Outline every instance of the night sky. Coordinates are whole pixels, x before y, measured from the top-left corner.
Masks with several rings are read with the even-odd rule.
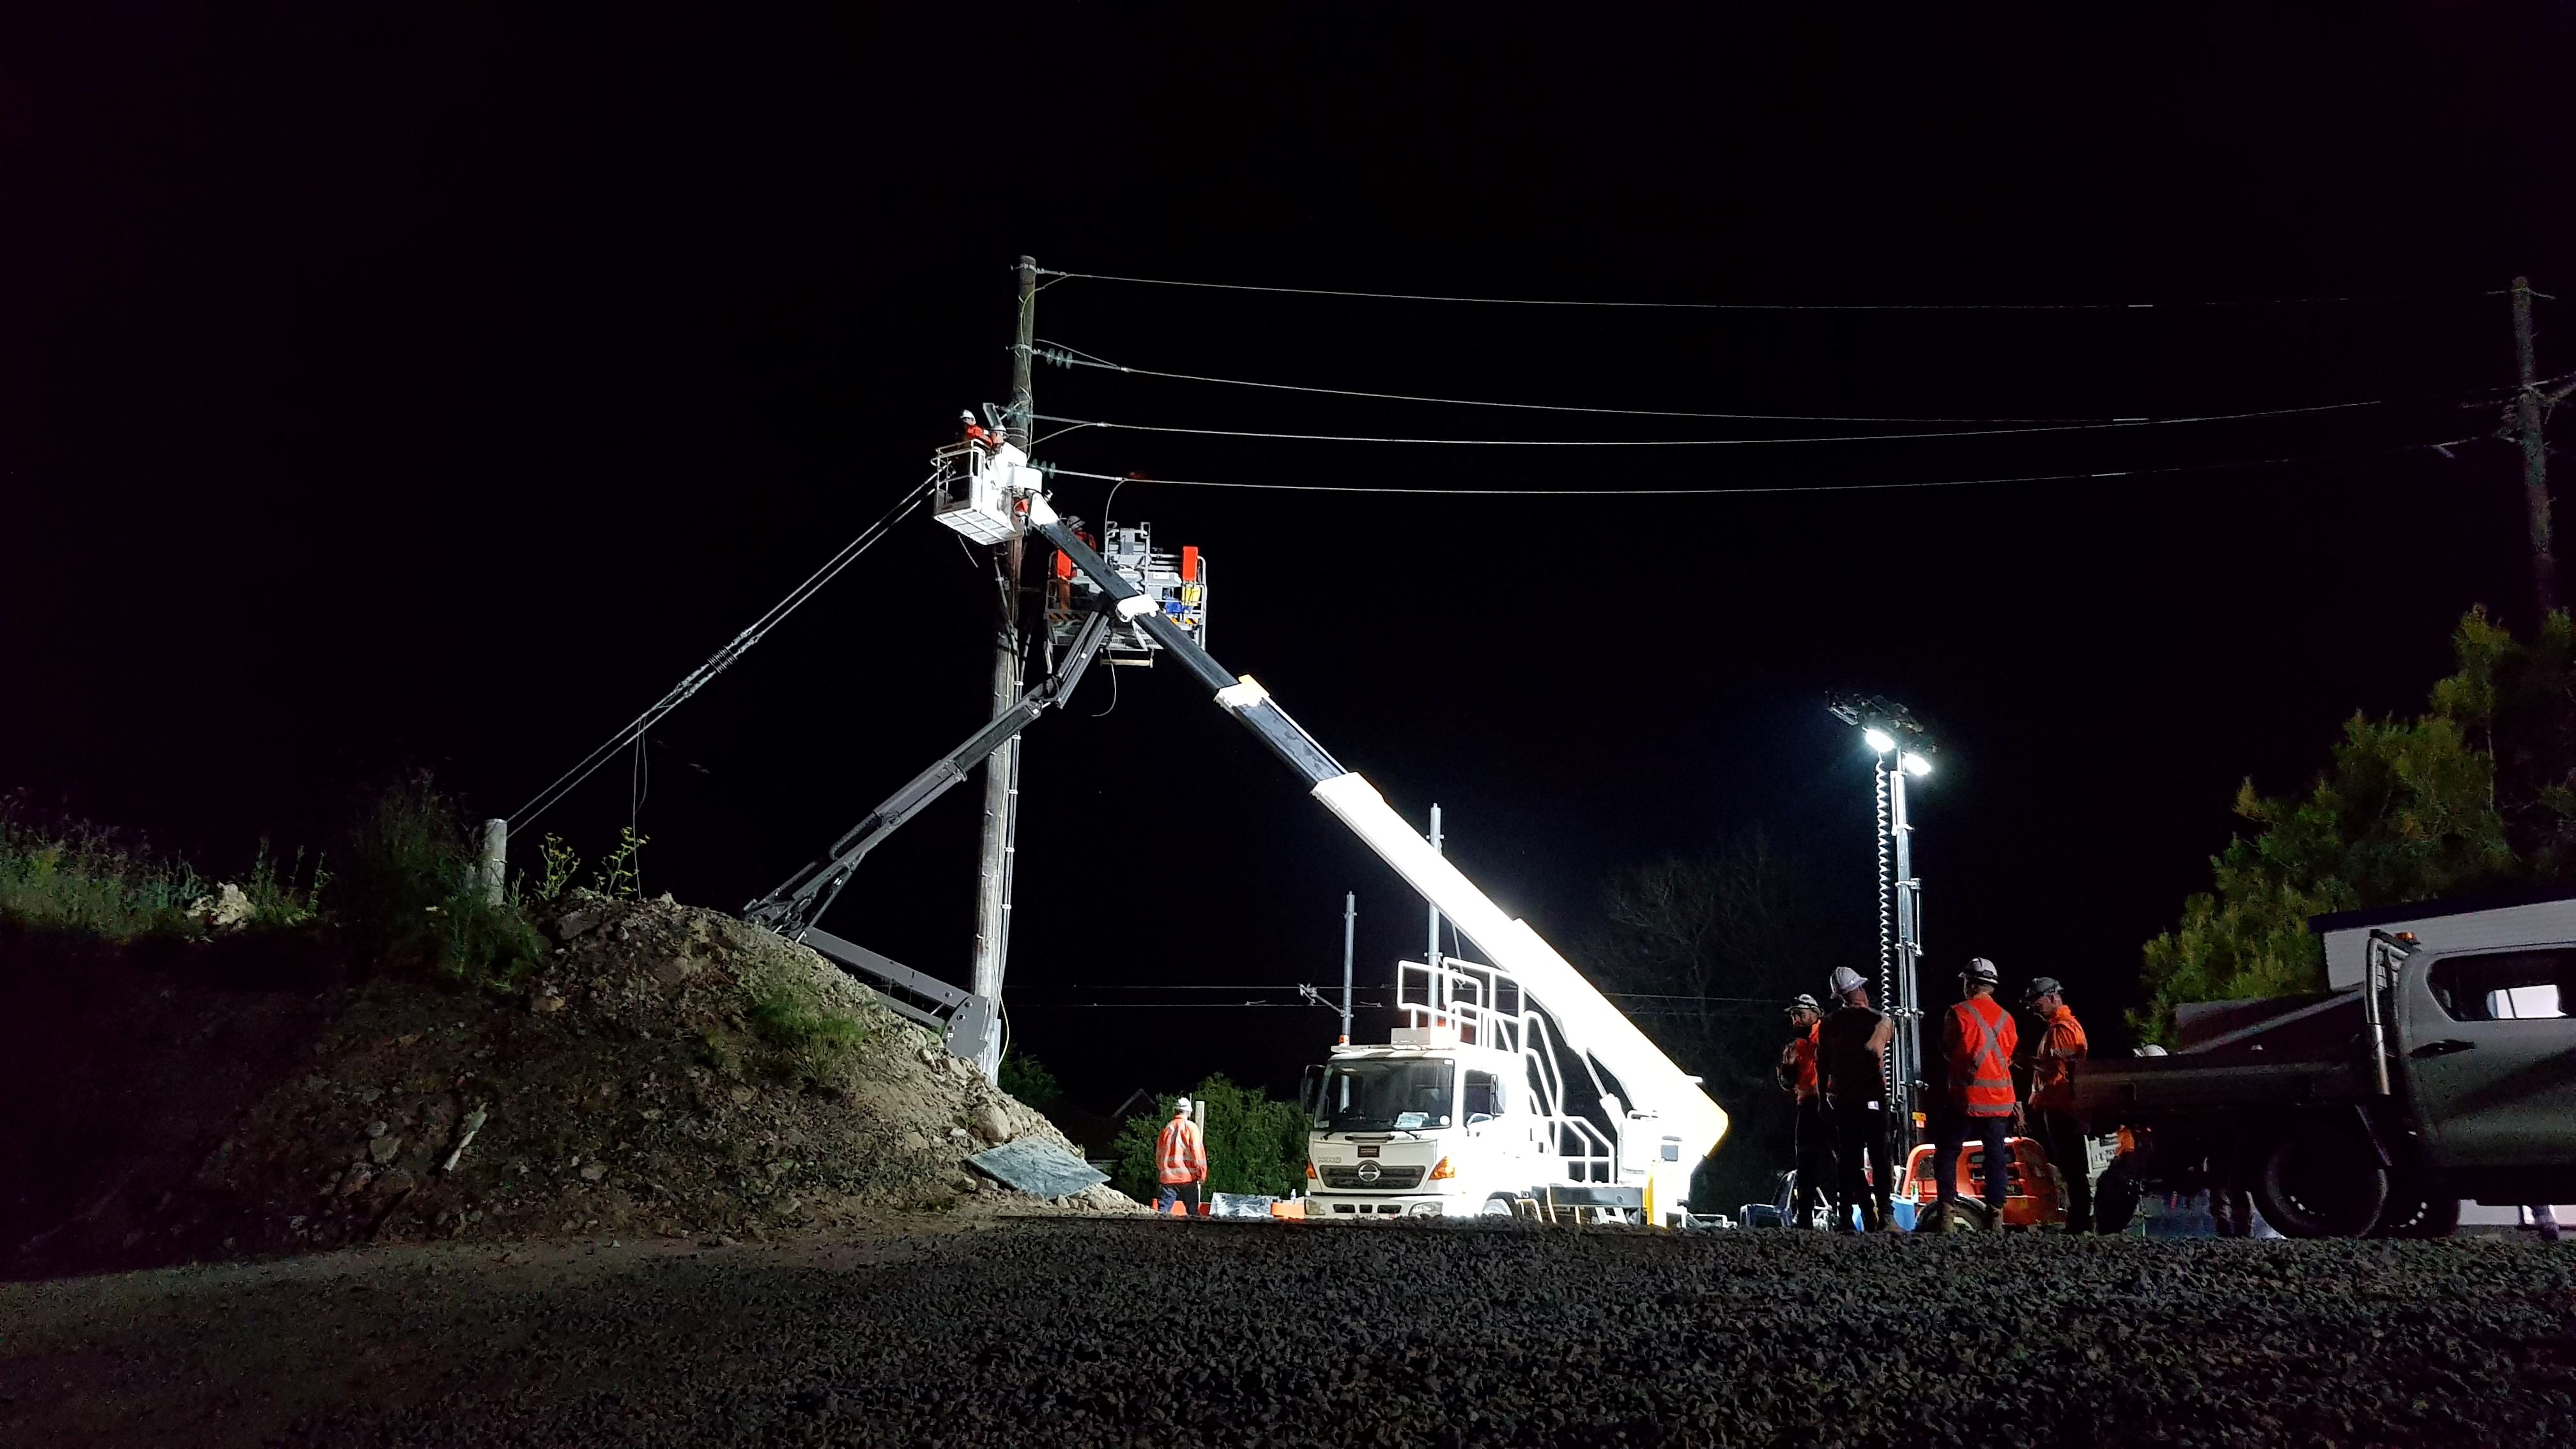
[[[2060,10],[1929,14],[1904,27],[1765,6],[1613,22],[1589,7],[1216,7],[1145,23],[1102,5],[701,10],[693,19],[347,0],[336,4],[91,5],[0,59],[0,783],[238,870],[257,840],[322,841],[365,786],[426,766],[477,815],[507,812],[707,656],[916,482],[962,408],[1006,397],[1013,258],[1071,272],[1390,293],[1906,308],[1742,311],[1460,305],[1058,281],[1039,297],[1039,335],[1136,368],[1345,389],[1626,409],[1957,419],[2095,419],[2379,405],[2223,423],[1937,439],[1598,449],[1301,442],[1079,430],[1039,449],[1067,469],[1239,482],[1438,488],[1778,487],[1810,491],[1678,498],[1459,498],[1125,486],[1115,511],[1212,560],[1212,643],[1410,816],[1443,805],[1454,856],[1505,905],[1571,947],[1618,867],[1707,850],[1753,822],[1866,879],[1868,755],[1822,703],[1838,687],[1893,695],[1933,725],[1944,753],[1915,799],[1935,977],[1969,953],[2062,978],[2101,1037],[2136,996],[2137,950],[2207,878],[2238,780],[2301,787],[2344,716],[2418,707],[2469,604],[2531,624],[2518,455],[2490,434],[2513,366],[2506,284],[2576,293],[2569,145],[2576,20],[2564,6],[2254,7],[2081,21]],[[1013,980],[1065,1000],[1074,986],[1337,983],[1342,892],[1358,891],[1363,986],[1423,944],[1421,906],[1174,668],[1096,676],[1029,735]],[[765,890],[972,727],[985,708],[987,589],[955,536],[917,516],[651,737],[646,889],[731,909]],[[1040,413],[1166,426],[1458,439],[1786,438],[1915,431],[1900,424],[1662,419],[1386,403],[1041,368]],[[1214,1069],[1284,1088],[1334,1030],[1311,1012],[1026,1009],[1015,1037],[1101,1106]],[[825,924],[912,965],[962,980],[970,957],[976,789],[962,789],[881,850]],[[637,781],[621,761],[539,822],[594,856],[628,817]],[[2576,369],[2575,301],[2540,304],[2542,373]],[[1096,519],[1106,484],[1066,480],[1058,506]]]

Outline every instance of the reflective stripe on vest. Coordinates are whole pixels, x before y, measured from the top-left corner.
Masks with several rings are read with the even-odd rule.
[[[1206,1176],[1206,1160],[1197,1125],[1187,1118],[1175,1117],[1164,1128],[1157,1144],[1158,1179],[1165,1184],[1180,1184],[1200,1180]]]
[[[2009,1019],[1987,996],[1957,1003],[1951,1010],[1958,1022],[1961,1052],[1953,1054],[1950,1064],[1953,1096],[1971,1116],[2009,1116],[2016,1103],[2007,1053],[1999,1031]]]

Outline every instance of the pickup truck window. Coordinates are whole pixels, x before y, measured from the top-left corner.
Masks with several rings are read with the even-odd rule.
[[[2432,996],[2452,1020],[2466,1022],[2562,1017],[2567,1014],[2561,1002],[2576,1003],[2576,950],[2558,949],[2444,958],[2434,963],[2427,979]]]

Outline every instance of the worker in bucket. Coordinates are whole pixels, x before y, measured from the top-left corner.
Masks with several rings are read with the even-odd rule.
[[[1788,1220],[1792,1225],[1810,1222],[1810,1203],[1831,1212],[1836,1157],[1820,1085],[1817,1050],[1824,1014],[1814,995],[1801,992],[1786,1009],[1791,1038],[1783,1047],[1774,1073],[1780,1088],[1792,1096],[1794,1189],[1788,1204]]]
[[[1894,1173],[1886,1107],[1885,1052],[1894,1035],[1892,1020],[1870,1007],[1867,986],[1858,972],[1844,966],[1835,970],[1829,984],[1842,1003],[1822,1024],[1816,1041],[1820,1080],[1834,1128],[1837,1175],[1836,1231],[1900,1231],[1889,1204]],[[1853,1226],[1857,1211],[1861,1228]]]
[[[2030,1075],[2025,1131],[2039,1142],[2065,1182],[2068,1233],[2085,1233],[2092,1228],[2092,1206],[2085,1133],[2074,1111],[2073,1088],[2074,1064],[2087,1056],[2088,1044],[2084,1029],[2064,1000],[2063,985],[2053,977],[2041,976],[2031,981],[2025,993],[2025,1008],[2040,1025],[2024,1061]]]
[[[1180,1202],[1189,1216],[1198,1213],[1202,1187],[1209,1169],[1201,1129],[1192,1116],[1192,1104],[1186,1096],[1175,1100],[1172,1120],[1165,1125],[1157,1141],[1156,1155],[1160,1189],[1156,1212],[1168,1214]]]
[[[1944,1015],[1941,1041],[1949,1080],[1934,1121],[1935,1151],[1932,1164],[1938,1201],[1930,1223],[1917,1226],[1936,1232],[1948,1232],[1958,1200],[1957,1162],[1968,1134],[1974,1131],[1983,1149],[1986,1226],[1999,1229],[2010,1182],[2009,1127],[2020,1107],[2010,1071],[2019,1031],[2010,1013],[1993,999],[2000,978],[1994,963],[1984,958],[1974,958],[1959,975],[1963,998]]]

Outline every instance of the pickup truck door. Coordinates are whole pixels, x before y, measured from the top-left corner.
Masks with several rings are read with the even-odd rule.
[[[2406,1081],[2435,1164],[2453,1169],[2498,1168],[2565,1162],[2576,1134],[2576,1016],[2576,945],[2412,958],[2402,966],[2394,1003],[2396,1065]]]

